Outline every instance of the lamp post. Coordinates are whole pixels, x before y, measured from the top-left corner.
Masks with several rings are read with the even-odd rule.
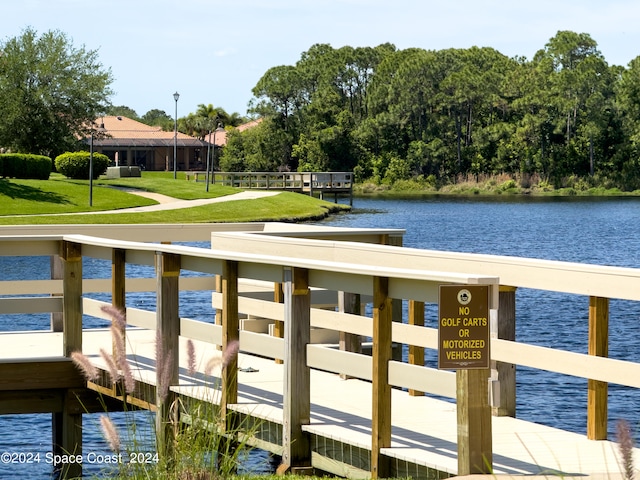
[[[210,158],[211,137],[211,129],[209,129],[209,140],[207,148],[207,152],[206,173],[205,178],[206,186],[206,190],[208,193],[209,189],[209,173],[211,157]]]
[[[90,135],[90,148],[89,171],[89,205],[91,208],[93,197],[92,193],[93,187],[93,153],[94,143],[93,145],[94,137],[93,128]]]
[[[216,133],[220,132],[224,132],[224,128],[222,127],[220,123],[219,122],[217,127],[213,132],[212,156],[211,163],[211,175],[213,176],[215,175],[214,171],[215,157],[216,137]],[[208,179],[207,181],[207,192],[208,190]],[[213,181],[215,184],[215,177]]]
[[[90,137],[90,148],[89,171],[89,206],[92,206],[93,200],[93,165],[94,143],[94,131],[92,127]],[[98,132],[101,133],[105,131],[104,124],[105,123],[101,123],[98,129]]]
[[[175,102],[174,130],[174,142],[173,169],[174,179],[178,178],[177,177],[177,106],[178,100],[180,96],[178,92],[175,92],[173,95]]]

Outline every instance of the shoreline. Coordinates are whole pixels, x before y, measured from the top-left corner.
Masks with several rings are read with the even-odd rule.
[[[354,189],[353,198],[399,198],[440,197],[451,198],[455,197],[468,198],[483,198],[492,197],[515,198],[551,198],[566,197],[601,198],[640,197],[640,190],[629,192],[623,192],[617,189],[592,188],[585,190],[577,190],[570,188],[555,189],[550,191],[533,191],[529,189],[483,190],[476,188],[462,188],[456,189],[454,185],[447,189],[413,189],[397,188],[381,185],[373,188],[358,184]]]

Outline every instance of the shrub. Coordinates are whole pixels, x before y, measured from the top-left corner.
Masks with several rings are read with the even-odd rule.
[[[85,151],[79,152],[69,152],[59,155],[55,160],[55,166],[57,171],[69,178],[76,179],[89,179],[90,161],[90,153]],[[98,153],[93,153],[93,178],[96,179],[101,175],[105,173],[110,163],[109,159],[106,155]]]
[[[8,178],[30,179],[47,180],[52,170],[52,159],[46,156],[30,154],[9,153],[7,154],[0,154],[0,172],[3,177]]]

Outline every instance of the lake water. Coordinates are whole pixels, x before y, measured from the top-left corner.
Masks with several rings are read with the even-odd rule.
[[[476,198],[436,198],[401,200],[354,199],[354,210],[350,213],[332,217],[319,224],[350,227],[397,228],[406,230],[404,246],[430,249],[517,256],[640,268],[640,199],[628,198],[611,199],[555,198],[549,199],[504,197],[486,199]],[[588,297],[520,289],[517,293],[517,341],[586,353],[587,341]],[[518,367],[517,417],[585,434],[586,430],[586,380]],[[51,445],[50,415],[0,416],[0,452],[38,452],[44,457]],[[610,358],[638,360],[637,332],[640,319],[640,303],[612,300],[610,307]],[[614,438],[616,419],[624,418],[637,428],[640,396],[637,390],[609,385],[609,438]],[[4,280],[27,278],[49,278],[49,259],[44,257],[38,261],[0,257],[0,269]],[[26,465],[4,464],[0,463],[0,478],[51,478],[51,467],[45,463]],[[26,316],[2,316],[0,330],[49,329],[49,315]],[[85,416],[84,452],[109,453],[97,427],[98,415]],[[181,300],[181,315],[204,320],[212,320],[210,309],[199,306],[209,303],[195,294],[186,294]],[[242,464],[251,471],[268,472],[273,469],[267,455],[257,453]],[[108,276],[109,264],[96,260],[86,260],[83,268],[86,277]],[[155,294],[128,295],[127,305],[150,309],[155,307]],[[427,306],[428,325],[436,327],[437,310],[435,306]],[[437,361],[434,352],[427,351],[425,362],[435,368]],[[87,474],[98,474],[104,465],[94,465],[84,469]],[[140,425],[150,421],[148,414],[139,414],[135,419]],[[139,269],[137,275],[153,276],[152,270]],[[115,419],[123,426],[129,419],[122,414]],[[101,322],[95,320],[85,326],[100,326]],[[95,297],[109,301],[109,295]]]
[[[495,197],[489,198],[431,198],[395,200],[355,199],[353,212],[326,220],[321,224],[348,227],[405,228],[404,246],[438,250],[516,256],[565,261],[640,268],[640,199],[632,198],[589,199],[572,197],[550,198]],[[522,342],[583,353],[587,352],[589,297],[520,288],[516,294],[516,339]],[[586,434],[586,380],[522,367],[517,367],[517,416],[523,419]],[[609,357],[638,361],[640,348],[636,339],[640,324],[640,303],[612,299],[610,303]],[[640,391],[631,388],[609,385],[609,438],[614,440],[616,420],[623,418],[629,421],[635,431],[639,432]],[[437,308],[431,307],[427,315],[428,325],[437,328]],[[427,351],[426,361],[430,366],[437,367],[435,352]]]

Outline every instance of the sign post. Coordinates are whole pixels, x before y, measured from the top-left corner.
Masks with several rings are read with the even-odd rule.
[[[438,343],[438,369],[456,369],[456,384],[458,467],[457,475],[483,474],[491,473],[492,465],[492,427],[491,410],[488,402],[490,362],[490,285],[441,285],[439,293]]]

